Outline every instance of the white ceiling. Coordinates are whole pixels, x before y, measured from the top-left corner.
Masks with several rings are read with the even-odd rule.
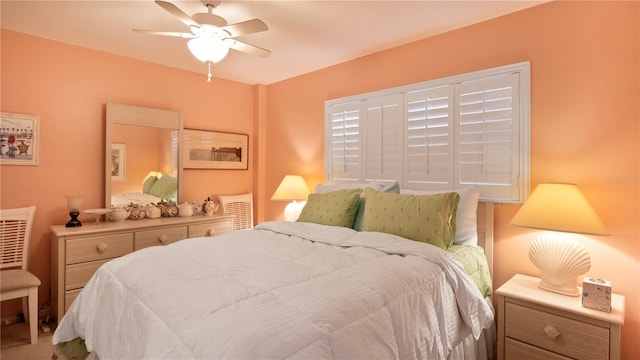
[[[232,50],[227,57],[212,67],[213,76],[250,84],[269,84],[383,50],[540,4],[548,0],[534,1],[519,0],[505,1],[437,1],[433,0],[411,1],[390,0],[386,1],[295,1],[291,0],[223,1],[213,12],[224,18],[231,24],[255,18],[263,20],[269,27],[268,31],[238,37],[240,41],[271,50],[271,55],[265,59]],[[186,70],[201,73],[206,82],[207,66],[193,57],[187,49],[186,39],[134,33],[132,28],[169,31],[188,32],[187,26],[151,0],[62,1],[0,0],[0,24],[2,28]],[[199,1],[171,1],[188,15],[207,11],[206,7]]]

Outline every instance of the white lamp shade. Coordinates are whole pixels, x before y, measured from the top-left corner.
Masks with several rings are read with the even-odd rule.
[[[553,183],[542,183],[537,186],[528,199],[512,219],[510,224],[524,227],[547,230],[594,235],[609,235],[608,230],[575,184]]]
[[[144,177],[143,182],[144,183],[148,178],[153,177],[160,178],[162,176],[162,172],[155,171],[151,171]]]
[[[306,200],[310,192],[308,187],[302,176],[292,175],[286,175],[281,182],[276,190],[272,196],[271,200],[286,200],[290,201],[295,200]]]
[[[70,196],[65,196],[67,203],[68,211],[73,212],[79,212],[81,209],[84,198],[84,196],[80,195],[68,195]]]
[[[583,195],[575,184],[544,183],[537,186],[528,199],[512,219],[510,224],[525,227],[562,233],[546,233],[538,237],[531,245],[529,252],[529,259],[539,269],[541,276],[539,287],[545,290],[571,296],[580,296],[576,283],[577,277],[589,271],[590,267],[590,256],[584,247],[568,233],[577,233],[595,235],[608,235],[607,229]]]
[[[302,176],[294,175],[286,175],[281,182],[272,196],[271,200],[282,200],[291,201],[285,208],[284,213],[286,221],[296,221],[306,203],[307,198],[310,192],[308,187]],[[298,201],[300,200],[304,200],[306,201]]]
[[[199,60],[203,62],[209,62],[216,63],[223,59],[229,53],[229,47],[214,34],[209,33],[205,33],[188,41],[188,47],[192,54]]]

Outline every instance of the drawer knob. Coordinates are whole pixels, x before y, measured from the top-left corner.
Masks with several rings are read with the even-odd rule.
[[[216,230],[214,229],[208,229],[207,232],[207,236],[215,236]]]
[[[97,248],[98,253],[102,253],[106,251],[107,247],[107,244],[103,243],[100,243],[96,245],[96,250]]]
[[[560,335],[560,331],[556,326],[552,325],[548,325],[546,326],[545,326],[544,330],[548,338],[552,340],[556,340],[559,335]]]
[[[160,235],[158,238],[158,239],[161,244],[166,244],[168,239],[169,238],[165,235]]]

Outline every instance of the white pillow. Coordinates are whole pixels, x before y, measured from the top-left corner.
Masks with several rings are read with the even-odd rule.
[[[361,188],[362,189],[368,188],[372,188],[376,190],[381,190],[386,184],[379,182],[372,182],[370,183],[352,183],[330,184],[317,184],[314,191],[316,193],[324,193],[339,190],[345,190]]]
[[[478,241],[477,228],[477,208],[479,197],[479,191],[477,187],[465,187],[448,191],[444,190],[440,191],[422,191],[401,189],[399,193],[410,195],[425,195],[450,192],[457,192],[460,196],[456,217],[456,231],[454,239],[454,244],[458,245],[477,246]]]

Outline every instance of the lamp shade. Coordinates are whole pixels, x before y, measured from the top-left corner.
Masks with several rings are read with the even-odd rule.
[[[156,171],[150,171],[145,177],[144,176],[143,183],[146,182],[147,179],[151,177],[160,178],[162,176],[162,172]]]
[[[538,185],[512,219],[510,224],[523,227],[546,230],[593,235],[609,235],[608,230],[575,184],[555,183],[543,183]]]
[[[197,37],[189,40],[187,45],[192,54],[199,60],[203,62],[210,62],[215,63],[223,59],[229,51],[229,47],[213,33],[205,33]]]
[[[285,200],[289,201],[300,200],[306,200],[310,192],[308,187],[303,177],[295,175],[286,175],[283,179],[278,187],[272,196],[271,200]]]
[[[532,243],[529,250],[529,259],[541,272],[539,287],[542,289],[570,296],[579,296],[580,292],[576,285],[576,278],[588,272],[591,264],[589,255],[585,248],[568,233],[578,233],[592,235],[608,235],[607,229],[578,188],[575,184],[553,183],[542,183],[537,186],[528,199],[512,219],[510,224],[534,229],[549,230],[536,238]]]

